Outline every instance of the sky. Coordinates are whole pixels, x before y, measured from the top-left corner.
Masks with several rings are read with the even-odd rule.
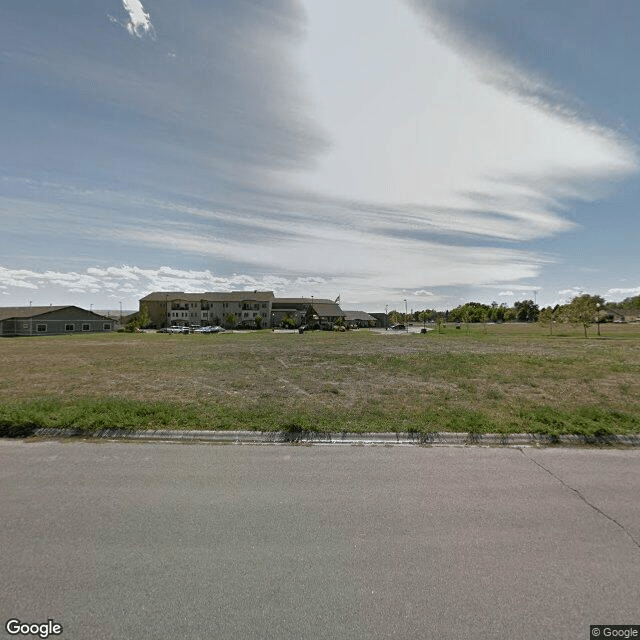
[[[633,0],[234,0],[27,0],[2,3],[0,14],[0,306],[71,304],[94,309],[138,308],[138,299],[153,291],[273,290],[280,297],[340,298],[343,309],[448,309],[468,301],[511,305],[517,300],[534,299],[541,307],[566,302],[579,293],[599,294],[614,302],[640,293],[639,231],[640,162],[640,3]]]

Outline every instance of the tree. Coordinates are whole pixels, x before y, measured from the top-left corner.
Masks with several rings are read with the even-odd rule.
[[[565,307],[568,320],[573,323],[583,326],[585,338],[588,337],[587,332],[588,327],[592,324],[597,321],[598,317],[599,307],[603,305],[604,299],[600,296],[592,296],[588,294],[583,294],[572,299],[569,305]]]
[[[426,311],[423,311],[418,314],[418,319],[423,322],[423,326],[426,330],[426,322],[430,317],[430,313]]]
[[[540,311],[538,318],[538,322],[543,324],[549,322],[549,327],[550,335],[553,335],[553,324],[555,320],[555,309],[550,308],[552,307],[547,307]]]
[[[236,314],[230,313],[225,317],[225,322],[228,328],[234,328],[237,322]]]
[[[533,300],[526,300],[522,301],[516,301],[514,304],[514,308],[516,316],[516,320],[520,322],[534,322],[537,320],[539,312],[539,308],[537,304],[535,304]]]
[[[148,308],[146,304],[141,306],[138,316],[138,328],[144,328],[148,326],[150,322],[150,316]]]
[[[504,322],[506,318],[506,315],[509,310],[504,303],[503,303],[498,306],[494,308],[492,307],[492,313],[491,317],[492,321],[497,322]]]
[[[622,308],[640,308],[640,295],[629,297],[625,298],[618,306]]]
[[[135,332],[140,329],[147,327],[150,323],[150,317],[148,309],[146,305],[142,305],[139,312],[132,317],[127,323],[125,327],[125,331],[130,332]]]
[[[487,316],[488,318],[492,309],[487,305],[476,302],[469,302],[454,309],[450,313],[450,318],[456,322],[475,323],[486,322]]]
[[[392,325],[399,324],[401,323],[402,314],[399,312],[395,310],[394,310],[389,313],[389,321],[390,321]]]
[[[257,315],[254,319],[254,320],[256,327],[258,330],[262,328],[263,318],[261,315]]]
[[[297,323],[296,322],[295,318],[293,318],[290,314],[286,313],[283,318],[281,322],[281,326],[285,328],[295,328]]]

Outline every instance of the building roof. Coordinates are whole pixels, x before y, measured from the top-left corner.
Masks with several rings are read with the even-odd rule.
[[[69,305],[55,306],[51,305],[49,306],[38,306],[16,307],[0,307],[0,320],[4,320],[12,318],[30,318],[44,315],[53,312],[68,309],[76,309],[100,318],[105,317],[90,311],[86,310],[73,305]]]
[[[376,322],[376,318],[369,314],[363,311],[353,310],[345,310],[343,311],[346,321],[353,321],[358,320],[368,322]]]
[[[314,310],[319,317],[340,317],[344,315],[344,313],[338,304],[332,301],[315,301],[314,299],[312,306]]]
[[[274,299],[274,295],[272,291],[243,291],[221,292],[210,292],[190,293],[174,291],[172,292],[153,292],[145,297],[141,298],[140,302],[162,302],[176,300],[181,300],[197,302],[203,300],[225,302],[241,302],[246,300],[267,302]]]
[[[301,305],[308,305],[318,303],[329,303],[334,304],[334,301],[327,299],[315,298],[311,297],[307,297],[285,298],[278,297],[274,299],[274,303],[280,304]]]

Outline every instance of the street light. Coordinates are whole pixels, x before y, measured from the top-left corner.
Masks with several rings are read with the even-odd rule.
[[[408,300],[404,299],[405,307],[405,326],[407,333],[408,331],[408,316],[407,301]]]
[[[388,305],[389,304],[385,305],[385,329],[388,329]]]
[[[597,321],[596,319],[597,325],[597,335],[600,336],[600,305],[601,307],[600,303],[596,303],[597,311]]]

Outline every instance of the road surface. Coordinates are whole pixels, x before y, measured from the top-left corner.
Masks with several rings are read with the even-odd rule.
[[[40,624],[50,619],[62,626],[61,639],[302,639],[424,639],[428,638],[589,639],[589,624],[640,624],[638,593],[640,582],[640,450],[625,450],[450,447],[272,446],[106,442],[29,442],[0,440],[0,611],[3,637],[13,637],[4,629],[7,619]]]

